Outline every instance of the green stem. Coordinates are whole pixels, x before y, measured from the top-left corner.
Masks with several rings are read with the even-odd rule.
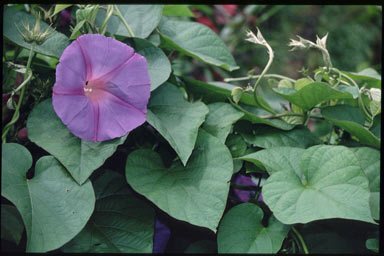
[[[225,82],[239,81],[243,81],[252,79],[260,77],[262,75],[254,75],[252,76],[243,77],[235,78],[225,78],[224,81]],[[265,74],[264,77],[269,77],[282,79],[289,80],[289,81],[294,83],[297,81],[293,79],[288,77],[276,74]]]
[[[114,5],[116,11],[116,15],[118,16],[125,26],[127,30],[131,37],[135,37],[134,33],[133,32],[128,24],[125,20],[117,6],[118,5]]]
[[[106,16],[101,26],[100,27],[100,32],[101,34],[105,34],[107,27],[107,23],[112,15],[113,13],[113,5],[108,5],[106,12]]]
[[[303,249],[305,254],[308,254],[309,253],[307,247],[303,238],[296,228],[293,226],[292,225],[292,229],[295,234],[299,240],[301,245]]]
[[[27,80],[32,60],[34,55],[35,44],[34,41],[31,45],[31,47],[27,63],[26,70],[24,76],[24,81],[26,81],[23,87],[22,87],[20,95],[17,106],[14,113],[12,118],[10,122],[4,127],[4,130],[2,134],[2,143],[6,143],[6,136],[11,126],[18,120],[19,116],[19,112],[23,98],[25,90],[25,86],[28,82],[30,80]]]
[[[296,113],[284,113],[280,114],[265,116],[259,116],[259,118],[268,119],[272,119],[279,118],[287,116],[295,116],[302,117],[306,116],[304,114]],[[323,119],[325,119],[321,116],[311,115],[308,115],[308,118]]]
[[[264,69],[258,78],[254,86],[254,95],[256,101],[256,90],[261,80],[270,67],[273,61],[274,55],[272,48],[270,47],[268,43],[266,43],[265,46],[266,46],[268,50],[269,58],[268,62]]]

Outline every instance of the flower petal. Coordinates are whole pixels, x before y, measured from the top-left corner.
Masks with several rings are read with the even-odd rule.
[[[94,79],[99,77],[109,72],[119,66],[125,62],[133,56],[134,52],[133,48],[110,37],[106,37],[102,35],[96,34],[88,34],[81,36],[76,40],[80,45],[83,52],[86,63],[85,63],[89,69],[88,75],[87,79]]]
[[[55,111],[60,118],[73,134],[83,139],[90,141],[94,139],[94,122],[93,107],[91,102],[86,96],[78,95],[66,95],[54,94],[52,98],[52,103]]]
[[[144,123],[146,119],[146,110],[140,110],[136,108],[130,104],[124,101],[112,94],[108,93],[108,97],[98,102],[98,112],[99,110],[96,141],[102,141],[111,139],[123,136],[132,130]]]

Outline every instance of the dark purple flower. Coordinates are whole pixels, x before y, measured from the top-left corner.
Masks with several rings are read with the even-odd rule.
[[[170,237],[170,229],[163,223],[158,219],[156,218],[155,224],[155,228],[153,242],[153,253],[164,253],[167,243]]]
[[[242,175],[241,174],[237,174],[234,179],[233,183],[246,186],[256,186],[258,185],[254,183],[251,177]],[[240,201],[244,202],[248,202],[251,196],[251,195],[255,193],[255,191],[242,190],[238,189],[234,189],[234,194]],[[263,199],[261,194],[260,192],[258,199],[259,201],[263,201]]]
[[[56,113],[71,132],[82,139],[90,141],[103,141],[123,136],[145,122],[148,102],[150,94],[150,79],[146,59],[137,53],[129,46],[112,38],[97,34],[85,34],[74,41],[64,50],[56,70],[56,82],[53,88],[53,106]]]

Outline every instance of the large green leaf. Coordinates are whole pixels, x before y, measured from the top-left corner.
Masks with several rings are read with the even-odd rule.
[[[141,149],[134,151],[128,156],[126,164],[126,177],[128,182],[134,190],[146,197],[161,209],[173,217],[177,219],[189,222],[191,224],[208,228],[215,232],[218,224],[225,208],[227,198],[229,190],[229,181],[232,175],[233,166],[230,152],[218,139],[200,129],[195,148],[186,167],[183,167],[180,162],[175,162],[168,168],[165,167],[159,155],[151,150]]]
[[[248,133],[240,133],[246,142],[258,147],[264,148],[268,148],[280,146],[286,146],[303,148],[307,148],[314,145],[318,143],[319,141],[310,131],[309,129],[303,126],[293,129],[289,131],[283,131],[263,125],[259,125],[253,130]]]
[[[380,219],[380,151],[371,148],[365,147],[360,147],[358,148],[351,148],[351,150],[355,152],[356,155],[359,160],[360,165],[362,169],[366,175],[369,181],[369,186],[371,194],[370,195],[370,207],[373,219]]]
[[[24,34],[22,23],[27,24],[33,28],[35,24],[35,17],[23,11],[17,11],[11,8],[5,7],[3,15],[3,35],[11,41],[22,47],[29,49],[31,48],[31,44],[25,42],[22,37],[17,28],[18,27]],[[61,33],[55,31],[42,45],[36,45],[35,51],[42,54],[59,58],[64,50],[69,44],[69,40],[68,37]],[[48,26],[47,24],[40,20],[40,29],[45,30]]]
[[[18,245],[21,239],[22,233],[24,229],[24,226],[22,218],[19,213],[16,207],[15,207],[11,205],[1,204],[1,239],[7,240],[12,242]]]
[[[105,173],[97,178],[93,183],[97,200],[94,213],[84,229],[73,239],[62,248],[63,252],[78,253],[151,253],[153,245],[154,223],[154,210],[145,202],[135,197],[129,189],[128,185],[122,176],[112,171],[105,171]]]
[[[361,82],[361,84],[366,84],[366,87],[369,88],[381,88],[381,75],[375,70],[371,68],[367,68],[357,73],[353,72],[349,72],[343,71],[341,72],[349,76],[353,79],[359,82]]]
[[[207,116],[203,127],[206,131],[218,138],[222,143],[224,143],[231,129],[232,125],[244,115],[243,113],[233,108],[230,104],[221,102],[216,103],[208,104],[209,112]]]
[[[134,34],[135,37],[142,38],[147,38],[151,33],[155,29],[159,23],[162,16],[163,5],[135,5],[132,4],[128,5],[116,5],[128,25]],[[109,20],[107,24],[107,32],[108,32],[114,35],[119,35],[129,37],[131,37],[126,27],[122,21],[118,17],[113,15]],[[96,23],[99,27],[105,19],[106,11],[101,9],[98,14],[96,18]]]
[[[305,150],[303,154],[293,157],[296,164],[295,169],[288,165],[284,170],[277,170],[278,166],[273,166],[276,171],[267,180],[263,187],[263,198],[265,202],[280,221],[286,224],[299,223],[306,223],[316,220],[335,218],[340,218],[358,220],[374,223],[369,208],[369,198],[370,194],[368,186],[368,181],[360,166],[359,161],[351,150],[343,146],[330,146],[321,145],[311,147]],[[283,147],[282,155],[288,149]],[[277,151],[280,148],[272,148]],[[276,154],[270,156],[275,158]],[[261,163],[265,160],[259,159]]]
[[[373,133],[364,127],[364,116],[361,110],[358,108],[347,105],[337,105],[323,108],[321,112],[325,119],[328,120],[343,129],[344,129],[359,140],[360,143],[372,146],[380,149],[380,139],[376,137]]]
[[[375,223],[372,218],[369,206],[369,201],[370,193],[368,185],[368,180],[362,170],[358,160],[353,152],[344,146],[334,146],[318,145],[306,149],[302,154],[298,155],[297,148],[277,147],[256,152],[253,157],[263,164],[266,163],[266,169],[271,175],[264,184],[262,192],[264,201],[275,215],[277,219],[286,224],[301,223],[307,223],[315,220],[335,218],[341,218],[365,221],[366,222]],[[285,168],[281,168],[281,159],[282,155],[290,161]],[[259,154],[263,154],[264,158],[259,156],[255,158]],[[280,149],[282,154],[277,154]],[[289,152],[291,148],[293,152]]]
[[[213,65],[224,68],[230,72],[239,68],[236,64],[234,59],[224,43],[218,35],[205,25],[196,22],[186,21],[181,21],[169,19],[163,17],[160,22],[158,28],[165,47],[173,49],[204,62]]]
[[[163,11],[163,15],[168,16],[182,16],[191,17],[195,17],[195,16],[192,11],[187,7],[189,6],[183,5],[178,4],[176,5],[168,5],[164,6]]]
[[[134,38],[131,46],[134,47],[136,52],[142,55],[146,58],[148,65],[148,70],[151,82],[151,91],[152,91],[165,82],[169,78],[171,71],[171,65],[168,58],[161,49],[155,46],[150,42],[146,40],[138,38]]]
[[[76,183],[57,160],[51,156],[46,156],[39,159],[36,164],[34,177],[31,179],[26,179],[26,174],[32,163],[32,158],[28,150],[19,144],[10,143],[2,145],[2,195],[16,205],[23,219],[27,232],[27,252],[44,252],[56,249],[63,245],[79,233],[86,224],[94,209],[95,199],[94,191],[90,182],[86,182],[81,186]]]
[[[254,204],[250,203],[243,203],[232,208],[225,214],[223,219],[220,224],[218,234],[218,253],[276,253],[281,247],[283,241],[289,230],[289,226],[282,224],[272,215],[269,219],[268,227],[264,227],[261,222],[264,214],[261,208]]]
[[[224,101],[231,97],[232,89],[236,87],[232,84],[220,82],[210,82],[206,83],[201,81],[192,79],[187,77],[180,77],[185,83],[187,90],[191,92],[198,97],[202,97],[205,102],[213,103],[219,101]],[[244,92],[241,97],[239,102],[245,104],[253,106],[258,106],[255,101],[253,94],[248,92]]]
[[[205,117],[209,110],[204,103],[200,102],[190,103],[184,99],[180,90],[175,86],[169,83],[165,83],[156,90],[152,92],[148,106],[147,117],[147,122],[151,124],[170,144],[179,156],[183,164],[186,164],[191,154],[195,144],[198,132],[198,129],[204,121]]]
[[[352,99],[353,97],[351,93],[341,91],[331,88],[328,84],[320,82],[316,82],[309,84],[297,91],[293,89],[289,88],[272,88],[276,93],[290,102],[300,107],[304,110],[308,110],[320,103],[326,101],[338,99]]]
[[[29,117],[27,123],[28,135],[29,139],[57,158],[67,169],[75,180],[80,184],[84,183],[92,173],[95,170],[101,166],[105,161],[109,157],[116,151],[117,146],[123,143],[127,136],[103,142],[93,142],[82,140],[71,133],[58,117],[53,108],[51,99],[47,99],[34,108]]]

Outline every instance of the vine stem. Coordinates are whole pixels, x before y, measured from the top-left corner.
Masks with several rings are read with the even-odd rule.
[[[249,80],[251,79],[258,78],[262,75],[254,75],[252,76],[243,77],[235,78],[226,78],[225,77],[224,82],[241,81]],[[272,77],[276,78],[289,80],[289,81],[294,83],[297,81],[293,79],[288,77],[276,74],[265,74],[264,77]]]
[[[303,249],[305,254],[309,254],[307,247],[303,238],[296,228],[293,226],[292,225],[292,229],[295,234],[299,240],[301,245]]]
[[[117,6],[118,5],[114,5],[116,12],[117,15],[121,21],[122,21],[131,37],[135,37],[135,36],[129,25],[125,20]]]
[[[24,82],[22,83],[25,83],[21,90],[21,91],[17,106],[11,120],[4,128],[4,130],[2,134],[2,142],[3,144],[6,143],[6,136],[11,126],[18,120],[19,116],[19,112],[23,98],[25,90],[26,85],[28,82],[29,81],[28,78],[30,79],[32,76],[33,75],[29,76],[28,75],[34,54],[35,44],[35,42],[34,41],[31,45],[31,49],[30,50],[28,59],[26,69],[24,76]]]

